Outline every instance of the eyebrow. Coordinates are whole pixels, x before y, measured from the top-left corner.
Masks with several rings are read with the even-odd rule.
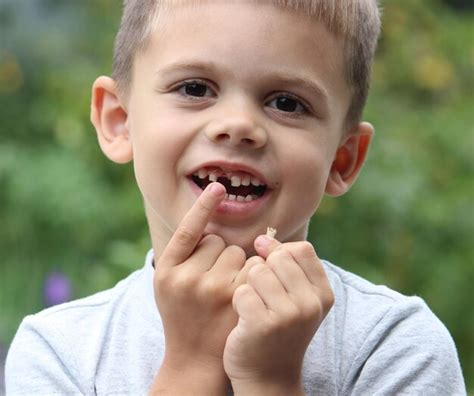
[[[271,81],[271,82],[288,86],[294,86],[299,87],[304,90],[310,92],[312,96],[318,100],[320,106],[322,106],[325,111],[329,105],[329,96],[326,90],[320,84],[309,78],[295,74],[291,71],[285,70],[274,72],[272,72],[265,76],[265,80]],[[189,61],[181,61],[169,64],[160,69],[155,73],[158,75],[165,76],[169,74],[187,71],[194,71],[212,74],[222,69],[217,63],[209,61],[205,62],[196,60],[196,61],[191,60]]]
[[[216,72],[219,68],[217,64],[213,62],[191,61],[182,61],[171,63],[156,71],[156,75],[166,75],[179,72],[186,71],[197,71],[208,72],[208,73],[212,72]]]
[[[329,96],[326,90],[319,84],[313,80],[305,77],[296,75],[291,72],[284,72],[273,73],[269,75],[269,79],[278,83],[289,86],[294,86],[299,87],[305,91],[310,92],[312,96],[318,101],[319,106],[322,106],[321,110],[327,111],[329,104]]]

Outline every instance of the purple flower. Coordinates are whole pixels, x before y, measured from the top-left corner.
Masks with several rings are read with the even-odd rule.
[[[48,307],[66,302],[70,300],[71,296],[71,285],[69,279],[63,274],[59,272],[51,272],[46,278],[43,287],[43,293],[44,305]]]

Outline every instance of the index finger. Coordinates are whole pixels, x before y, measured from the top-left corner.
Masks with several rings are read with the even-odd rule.
[[[191,208],[184,217],[166,247],[160,259],[164,263],[168,266],[173,266],[181,263],[187,259],[194,250],[201,239],[204,231],[214,211],[225,196],[226,189],[221,183],[211,183],[201,194]]]

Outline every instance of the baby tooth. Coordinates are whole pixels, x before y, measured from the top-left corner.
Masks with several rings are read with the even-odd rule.
[[[197,176],[201,179],[205,179],[206,178],[208,173],[207,172],[205,169],[200,169],[198,172]]]
[[[229,198],[229,194],[225,194],[225,199],[228,200]]]
[[[251,196],[250,194],[246,196],[245,199],[246,202],[249,202],[253,200],[252,195]]]
[[[212,182],[216,182],[218,178],[216,174],[215,173],[211,173],[209,176],[209,180]]]
[[[237,201],[239,202],[243,202],[245,201],[245,197],[240,195],[237,196]]]
[[[234,187],[239,187],[241,184],[241,178],[238,176],[232,176],[231,179],[231,186]]]
[[[245,175],[241,180],[241,184],[244,186],[249,186],[251,181],[251,177],[247,175]]]
[[[229,193],[228,198],[230,201],[235,201],[236,199],[236,195],[230,194]]]
[[[257,186],[261,185],[262,184],[258,178],[254,177],[252,177],[251,180],[252,185]]]

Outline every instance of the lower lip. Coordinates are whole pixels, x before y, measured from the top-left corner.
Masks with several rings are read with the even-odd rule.
[[[233,201],[225,199],[221,202],[217,208],[217,213],[225,215],[232,215],[242,217],[250,217],[254,215],[265,205],[268,200],[270,195],[269,192],[270,192],[267,188],[263,196],[248,202]],[[204,191],[198,186],[190,179],[188,179],[190,185],[193,192],[198,196]]]

